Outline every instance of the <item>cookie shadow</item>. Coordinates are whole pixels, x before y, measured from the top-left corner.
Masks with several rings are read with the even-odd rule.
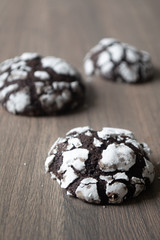
[[[160,79],[160,69],[158,67],[154,67],[154,76],[153,77],[154,81],[159,81]]]
[[[160,194],[159,190],[160,186],[160,182],[155,175],[155,179],[153,183],[148,187],[147,187],[146,191],[142,192],[139,196],[129,200],[124,203],[126,206],[138,204],[143,203],[145,201],[152,201],[156,199],[157,199]]]

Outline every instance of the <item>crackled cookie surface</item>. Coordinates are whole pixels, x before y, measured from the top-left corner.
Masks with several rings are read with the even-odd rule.
[[[65,138],[60,138],[54,143],[49,152],[45,162],[45,170],[50,173],[52,178],[57,180],[61,187],[67,189],[67,194],[73,196],[90,203],[103,204],[117,204],[122,202],[127,199],[138,196],[153,180],[155,175],[154,168],[150,160],[150,150],[146,143],[138,143],[132,132],[123,129],[111,128],[104,128],[100,131],[96,131],[88,127],[81,127],[70,130],[67,134]]]
[[[111,38],[105,38],[100,41],[96,46],[89,51],[84,60],[84,70],[87,75],[99,74],[104,78],[109,79],[114,81],[118,81],[130,83],[135,83],[148,81],[152,77],[153,73],[153,68],[151,60],[149,53],[144,51],[140,51],[134,47],[127,44]]]
[[[0,64],[0,100],[3,106],[10,112],[14,114],[29,115],[41,115],[56,114],[60,112],[67,111],[76,107],[82,103],[84,96],[84,86],[80,74],[70,65],[63,60],[58,58],[48,56],[46,57],[42,57],[36,53],[23,53],[20,57],[16,57],[12,59],[7,60]]]

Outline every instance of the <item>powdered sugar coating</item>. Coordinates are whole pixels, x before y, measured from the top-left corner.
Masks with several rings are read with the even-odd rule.
[[[99,164],[100,169],[104,171],[104,172],[108,172],[118,170],[126,171],[128,170],[135,164],[136,160],[136,156],[134,153],[134,151],[124,144],[123,143],[119,144],[117,144],[113,143],[108,146],[107,149],[103,150],[102,154],[102,158],[100,159]]]
[[[80,127],[71,129],[68,133],[67,131],[67,135],[69,135],[74,133],[76,134],[74,135],[79,134],[89,131],[87,130],[90,130],[90,127],[86,126],[84,127]]]
[[[142,191],[146,189],[147,184],[152,183],[155,174],[153,165],[149,160],[149,154],[150,150],[147,144],[137,142],[132,132],[128,130],[115,128],[104,128],[100,131],[96,131],[87,126],[72,129],[67,133],[65,138],[59,138],[51,148],[45,163],[45,167],[46,171],[53,173],[61,186],[67,190],[67,194],[90,203],[103,204],[118,204],[129,198],[138,196]]]
[[[123,46],[119,43],[115,43],[117,44],[114,44],[108,47],[108,50],[111,55],[111,58],[113,62],[117,63],[121,61],[124,55],[124,51]]]
[[[113,178],[116,180],[117,179],[123,179],[128,181],[129,179],[127,175],[123,172],[120,172],[114,175],[113,174]]]
[[[100,145],[104,144],[96,138],[94,138],[93,144],[95,145],[93,146],[100,147],[102,146]]]
[[[12,84],[14,85],[10,85],[6,87],[1,91],[0,92],[0,100],[4,100],[2,99],[4,98],[11,92],[17,89],[18,88],[18,84]]]
[[[110,38],[103,39],[94,47],[86,54],[84,61],[84,70],[86,75],[90,76],[97,73],[103,77],[112,80],[117,81],[121,81],[129,83],[143,82],[149,80],[153,75],[153,68],[151,60],[149,53],[144,51],[140,51],[134,47],[115,39]]]
[[[112,38],[105,38],[101,40],[100,39],[99,46],[100,44],[103,48],[103,46],[108,46],[114,43],[115,41],[116,43],[116,39]],[[98,46],[98,45],[97,44],[97,46]]]
[[[134,197],[138,196],[140,193],[141,192],[144,190],[145,190],[145,183],[143,179],[135,178],[137,177],[133,177],[132,176],[131,181],[135,186],[135,190]]]
[[[65,173],[64,174],[62,179],[60,183],[61,184],[61,188],[67,188],[74,180],[78,178],[78,176],[73,169],[74,168],[68,167]]]
[[[108,203],[109,203],[113,204],[112,203],[116,204],[121,203],[128,192],[128,190],[125,184],[120,182],[116,182],[112,184],[111,185],[107,184],[106,189],[106,194],[108,198]]]
[[[6,60],[0,64],[0,72],[3,72],[9,69],[13,63],[13,59],[8,59]]]
[[[77,188],[75,193],[78,198],[84,200],[88,202],[95,203],[100,203],[100,199],[97,191],[97,185],[96,187],[97,180],[96,180],[93,178],[86,178],[82,180],[80,184]]]
[[[46,68],[50,68],[58,74],[62,74],[74,76],[75,75],[77,75],[77,73],[75,69],[70,65],[63,60],[64,59],[57,58],[50,56],[43,58],[41,61],[43,67]]]
[[[104,128],[100,131],[97,132],[99,138],[100,138],[104,140],[105,140],[109,137],[111,136],[114,137],[124,135],[132,139],[133,137],[134,139],[134,136],[132,132],[128,130],[124,129],[114,128],[105,128],[107,127]]]
[[[35,71],[34,74],[34,76],[42,80],[49,79],[50,78],[49,74],[45,71]]]
[[[26,61],[34,59],[40,56],[38,55],[40,54],[34,53],[26,52],[24,53],[20,56],[21,60]]]
[[[86,134],[84,135],[88,136],[92,136],[92,133],[89,131],[88,131],[84,133]]]
[[[92,75],[94,72],[94,66],[93,61],[92,61],[89,59],[88,58],[85,62],[84,66],[85,72],[87,75]]]
[[[110,61],[110,57],[109,53],[105,52],[102,52],[99,56],[99,57],[97,61],[97,66],[101,66],[108,63]],[[90,61],[92,62],[91,59]]]
[[[63,163],[60,168],[58,172],[60,173],[61,171],[62,173],[65,172],[68,168],[68,167],[72,166],[79,171],[81,171],[85,166],[85,162],[88,158],[88,153],[89,153],[87,149],[78,148],[80,149],[75,148],[75,149],[69,151],[63,152]]]
[[[120,76],[122,78],[126,80],[126,82],[133,83],[131,82],[136,82],[137,77],[139,69],[139,65],[137,64],[132,65],[134,66],[128,66],[128,65],[124,60],[118,67],[118,69],[117,69]]]
[[[64,111],[68,111],[73,109],[83,103],[84,93],[84,86],[80,74],[70,65],[63,60],[55,57],[42,57],[36,53],[24,53],[20,56],[12,59],[7,60],[0,64],[0,99],[4,107],[10,112],[14,114],[29,115],[43,115],[56,114]],[[17,101],[21,101],[21,107],[15,107],[15,101],[18,105]],[[22,92],[19,95],[18,92]]]
[[[108,62],[104,64],[101,66],[101,70],[102,74],[106,76],[107,78],[111,78],[113,75],[113,70],[114,66],[113,62],[109,61],[111,62]]]
[[[67,149],[68,150],[69,150],[73,148],[74,147],[79,148],[81,145],[82,147],[82,145],[81,141],[77,138],[70,138],[68,141],[69,146],[68,144]]]
[[[138,59],[140,58],[138,54],[137,52],[136,54],[136,49],[131,49],[133,48],[129,47],[127,48],[126,49],[126,57],[127,61],[129,61],[131,63],[135,63],[140,60]]]
[[[8,78],[8,81],[11,82],[15,80],[21,80],[26,79],[28,73],[26,71],[14,69],[15,70],[12,70]]]
[[[3,87],[4,84],[8,76],[8,73],[6,72],[0,75],[0,88]]]
[[[16,114],[18,112],[20,113],[24,111],[26,106],[30,104],[30,99],[28,95],[27,91],[20,91],[15,93],[14,92],[11,96],[10,94],[8,101],[6,103],[6,107],[10,113]]]

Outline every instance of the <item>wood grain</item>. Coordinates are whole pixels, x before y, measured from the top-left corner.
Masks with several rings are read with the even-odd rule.
[[[160,17],[159,13],[160,7],[160,0],[120,0],[80,0],[63,0],[59,1],[53,0],[0,0],[0,61],[20,54],[25,51],[36,51],[44,55],[54,55],[65,59],[76,66],[83,73],[82,60],[86,52],[103,37],[115,37],[150,52],[156,69],[156,75],[154,81],[141,85],[118,84],[101,80],[97,78],[91,83],[87,83],[87,103],[88,107],[64,116],[54,117],[43,117],[37,118],[20,117],[12,115],[0,108],[0,212],[0,240],[26,240],[30,239],[39,240],[83,240],[100,240],[109,239],[116,240],[120,239],[160,240],[160,179],[160,164],[160,115],[160,34],[159,27]],[[44,161],[49,148],[58,136],[63,136],[72,127],[89,125],[96,129],[100,129],[104,126],[110,126],[124,128],[132,130],[139,140],[147,142],[153,151],[152,160],[156,169],[156,178],[154,184],[138,198],[119,206],[111,206],[103,207],[86,204],[78,200],[67,197],[56,182],[52,181],[49,176],[44,173]]]

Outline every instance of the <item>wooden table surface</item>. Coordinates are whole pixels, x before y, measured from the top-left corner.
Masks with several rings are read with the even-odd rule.
[[[0,240],[7,240],[105,240],[130,240],[134,239],[139,240],[160,240],[160,179],[160,130],[160,30],[159,26],[160,18],[160,0],[154,0],[113,0],[7,0],[0,0],[0,61],[13,57],[27,51],[39,52],[43,55],[54,55],[65,59],[74,65],[83,73],[82,60],[87,51],[103,37],[114,37],[150,52],[156,71],[154,81],[140,85],[119,84],[105,81],[98,78],[87,84],[87,92],[86,107],[71,114],[54,117],[23,117],[11,115],[0,107]],[[111,206],[103,207],[84,203],[77,199],[67,197],[56,182],[50,179],[49,174],[45,174],[44,167],[45,158],[51,145],[59,136],[63,137],[70,128],[88,125],[98,130],[105,126],[124,128],[132,130],[140,141],[146,141],[153,151],[152,160],[156,169],[156,176],[154,184],[139,197],[119,206]]]

